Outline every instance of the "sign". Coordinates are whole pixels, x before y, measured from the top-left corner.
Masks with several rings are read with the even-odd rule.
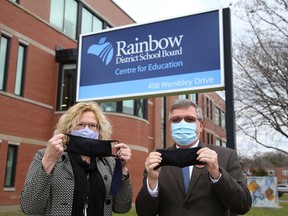
[[[213,90],[220,90],[224,89],[223,48],[222,9],[221,9],[143,24],[136,24],[118,28],[114,28],[91,34],[80,35],[78,50],[79,53],[78,58],[77,94],[76,101],[120,99],[145,96],[175,94],[182,92],[188,92],[206,89]]]
[[[250,176],[252,177],[247,177],[247,181],[248,187],[250,191],[252,200],[252,206],[255,207],[263,207],[278,208],[279,206],[279,201],[277,187],[277,177],[267,176],[260,177],[256,176]]]

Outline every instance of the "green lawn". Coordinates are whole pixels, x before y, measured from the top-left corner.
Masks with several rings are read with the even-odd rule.
[[[130,210],[128,213],[124,214],[113,214],[113,216],[137,216],[137,215],[135,211],[136,210]]]
[[[253,208],[244,216],[281,216],[288,215],[288,195],[287,193],[278,199],[280,200],[279,205],[280,203],[280,208]],[[283,201],[285,202],[280,202]]]
[[[283,216],[288,215],[288,202],[284,203],[280,203],[281,208],[277,209],[271,208],[253,208],[244,216]]]
[[[280,198],[280,203],[281,208],[253,208],[244,216],[281,216],[288,215],[288,195],[287,193],[280,197],[279,200]],[[23,216],[24,214],[18,211],[14,212],[9,212],[1,213],[0,211],[0,216]],[[113,216],[137,216],[135,210],[132,210],[125,214],[113,214]],[[281,202],[281,201],[285,201],[283,202]]]
[[[23,216],[26,214],[24,214],[20,211],[16,211],[14,212],[0,212],[0,216]],[[128,213],[124,214],[113,214],[113,216],[137,216],[135,210],[130,210]]]

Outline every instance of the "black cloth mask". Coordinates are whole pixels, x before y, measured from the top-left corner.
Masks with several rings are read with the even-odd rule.
[[[77,154],[83,155],[91,157],[100,157],[117,156],[112,154],[112,147],[111,147],[113,142],[119,142],[116,140],[100,140],[82,137],[81,137],[68,134],[67,135],[69,138],[66,149],[67,152]]]
[[[162,166],[176,166],[182,168],[187,166],[196,165],[196,167],[200,168],[204,167],[205,163],[206,162],[201,162],[196,159],[198,156],[197,151],[202,147],[197,147],[193,148],[187,148],[167,149],[156,149],[156,151],[161,153],[162,160],[158,166],[153,169],[157,169]]]
[[[122,165],[121,160],[117,156],[112,153],[112,143],[117,142],[119,141],[115,140],[99,140],[88,138],[76,136],[69,134],[66,135],[70,138],[69,139],[66,146],[66,151],[71,154],[75,154],[88,156],[91,157],[107,157],[111,156],[115,157],[116,162],[112,179],[110,191],[110,194],[114,197],[116,196],[121,185],[122,181]]]

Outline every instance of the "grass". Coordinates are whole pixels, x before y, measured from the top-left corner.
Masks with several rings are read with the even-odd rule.
[[[279,202],[280,208],[253,208],[244,216],[281,216],[288,215],[288,193],[285,194],[279,198]]]
[[[279,198],[280,202],[279,203],[281,207],[282,208],[253,208],[244,216],[281,216],[288,215],[288,193],[285,194]],[[19,211],[14,211],[16,212],[5,212],[1,213],[0,211],[0,216],[24,216],[24,214],[23,213]],[[128,212],[129,213],[123,214],[113,214],[113,216],[137,216],[137,215],[134,209],[133,209]]]
[[[14,212],[0,212],[0,215],[3,216],[23,216],[24,214],[22,212],[18,211]]]
[[[114,214],[114,212],[112,216],[137,216],[136,211],[133,209],[128,212],[129,213],[123,214]]]
[[[281,208],[277,209],[271,208],[253,208],[244,216],[281,216],[288,215],[288,203],[280,203]]]
[[[20,211],[16,211],[14,212],[0,212],[0,216],[23,216],[26,214],[24,214]],[[137,215],[134,209],[130,210],[128,213],[124,214],[113,214],[113,216],[137,216]]]

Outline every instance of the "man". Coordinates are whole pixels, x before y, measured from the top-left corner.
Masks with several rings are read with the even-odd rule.
[[[174,161],[166,157],[165,166],[158,168],[163,162],[164,152],[151,152],[145,162],[145,167],[143,185],[136,199],[136,209],[138,216],[177,216],[225,216],[230,214],[230,211],[236,214],[244,214],[248,212],[252,204],[250,193],[247,187],[246,180],[242,173],[241,168],[236,151],[231,149],[202,143],[199,139],[201,133],[204,127],[203,116],[201,109],[191,101],[186,99],[179,99],[171,106],[169,117],[171,124],[172,137],[175,142],[173,146],[166,151],[174,154],[179,157],[178,150],[197,150],[194,154],[197,162],[205,164],[200,166],[196,165],[188,168],[191,179],[186,192],[180,167],[184,167],[181,161],[178,165],[168,166]],[[183,158],[183,162],[188,161],[193,155],[193,151],[189,157]]]

